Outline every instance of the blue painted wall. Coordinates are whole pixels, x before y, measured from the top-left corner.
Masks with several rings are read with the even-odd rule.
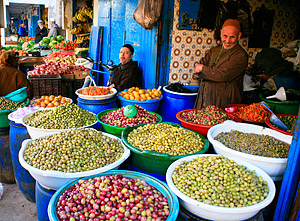
[[[29,37],[35,37],[35,28],[38,26],[37,21],[39,20],[39,16],[31,16],[30,19],[29,25],[30,23],[29,32]]]
[[[114,64],[119,64],[119,52],[122,46],[127,43],[132,44],[135,50],[133,58],[134,61],[138,61],[139,65],[143,72],[143,88],[152,88],[156,87],[161,77],[158,73],[160,72],[159,58],[158,54],[158,48],[162,46],[158,45],[159,24],[151,30],[146,30],[133,19],[133,14],[136,9],[139,0],[99,0],[99,12],[98,25],[104,27],[103,32],[103,37],[102,54],[101,58],[102,62],[106,64],[110,60],[112,60]],[[174,0],[169,1],[173,3],[172,12],[174,7]],[[165,5],[169,7],[168,0]],[[168,40],[163,43],[169,44]],[[170,11],[166,12],[170,14]],[[164,73],[169,74],[166,71]],[[168,79],[165,76],[163,78]],[[166,52],[168,55],[169,51]]]

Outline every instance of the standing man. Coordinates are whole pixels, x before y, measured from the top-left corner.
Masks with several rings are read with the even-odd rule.
[[[48,34],[46,27],[45,29],[44,24],[42,20],[38,20],[38,25],[35,30],[35,43],[37,43],[41,41],[43,37],[47,37],[47,32]]]
[[[239,103],[242,101],[243,83],[243,75],[248,63],[248,56],[246,51],[237,43],[241,36],[239,20],[229,19],[224,22],[221,31],[221,37],[222,45],[210,49],[206,55],[200,60],[200,64],[197,64],[195,68],[195,76],[199,81],[199,86],[198,95],[195,104],[195,108],[201,108],[210,105],[215,105],[219,107],[228,104]]]
[[[55,23],[55,19],[53,17],[52,19],[51,17],[50,22],[51,27],[48,35],[48,38],[53,36],[54,37],[58,35],[59,31],[59,26]]]
[[[134,49],[130,44],[126,44],[122,46],[122,47],[119,54],[120,63],[118,67],[114,70],[113,75],[113,77],[111,83],[115,85],[115,87],[119,92],[123,90],[134,86],[137,87],[142,87],[142,72],[140,68],[138,66],[137,62],[132,60]]]

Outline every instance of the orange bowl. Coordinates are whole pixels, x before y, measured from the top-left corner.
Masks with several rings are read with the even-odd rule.
[[[277,127],[273,124],[270,122],[270,118],[269,118],[264,122],[272,129],[278,131],[284,134],[291,135],[292,135],[292,133],[284,130]],[[288,116],[297,117],[297,115],[287,114],[276,114],[278,117],[283,116],[281,117],[285,116]]]
[[[176,117],[180,122],[183,127],[193,130],[197,132],[206,137],[207,137],[207,133],[210,128],[214,126],[215,125],[204,125],[198,124],[184,120],[181,116],[182,113],[197,110],[202,110],[200,109],[188,109],[181,111],[176,114]],[[239,118],[233,115],[228,115],[230,114],[226,113],[228,116],[228,120],[232,120],[238,122],[242,122],[242,119]]]

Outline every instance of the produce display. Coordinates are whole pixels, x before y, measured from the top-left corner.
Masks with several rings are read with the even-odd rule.
[[[162,153],[166,153],[173,156],[179,155],[192,154],[199,151],[203,150],[204,143],[201,138],[200,135],[192,131],[186,129],[182,127],[178,127],[163,123],[159,123],[157,124],[148,124],[141,126],[134,130],[129,133],[127,139],[130,144],[136,148],[142,150],[147,150]]]
[[[168,200],[164,195],[153,186],[143,180],[126,177],[120,174],[115,175],[100,176],[84,180],[79,180],[77,183],[70,187],[60,196],[56,206],[56,211],[60,220],[68,220],[72,221],[79,220],[86,220],[90,219],[95,220],[114,220],[118,221],[125,220],[139,220],[143,221],[150,220],[166,220],[170,214]]]
[[[61,51],[53,51],[53,52],[47,55],[44,59],[45,62],[47,63],[51,62],[56,63],[58,62],[63,63],[76,64],[74,63],[78,60],[77,59],[75,56],[67,55],[63,55]]]
[[[290,129],[286,131],[290,132],[291,132],[291,130],[294,123],[295,125],[295,123],[297,119],[297,117],[291,116],[279,116],[280,120]],[[275,124],[274,126],[278,128]]]
[[[37,139],[29,143],[24,153],[24,159],[29,165],[42,170],[51,170],[69,173],[80,172],[92,170],[106,166],[115,162],[122,157],[124,150],[121,144],[120,140],[115,139],[102,135],[102,132],[87,128],[85,129],[81,129],[69,130],[56,134]]]
[[[22,51],[22,47],[20,46],[10,46],[6,47],[1,47],[1,51],[5,51],[12,50],[15,52],[17,52],[19,56],[27,56],[27,52],[26,51]]]
[[[67,42],[62,42],[55,44],[54,44],[49,48],[52,50],[57,50],[61,49],[69,51],[70,50],[74,50],[74,49],[79,47],[77,43],[75,42],[69,41],[65,41]]]
[[[259,122],[265,122],[265,121],[270,115],[270,114],[265,108],[263,105],[256,103],[254,103],[245,107],[238,108],[236,112],[232,113],[234,114],[238,117],[244,120],[247,120]]]
[[[287,158],[288,156],[290,145],[286,143],[276,139],[274,137],[267,135],[260,135],[252,133],[244,133],[236,130],[232,130],[229,132],[223,132],[217,135],[214,139],[222,143],[227,147],[237,151],[245,153],[264,157],[279,158]]]
[[[177,83],[172,83],[166,87],[166,89],[174,92],[183,93],[195,93],[195,92],[190,90],[186,88],[183,87],[185,86],[181,83],[175,82]]]
[[[40,42],[36,43],[34,42],[36,41],[32,40],[28,42],[24,42],[22,46],[22,50],[28,52],[32,52],[39,51],[39,49],[48,49],[54,46],[54,45],[64,41],[66,39],[60,35],[58,36],[53,37],[47,38],[49,37],[43,37],[43,38]]]
[[[25,42],[34,41],[35,39],[35,37],[30,37],[26,36],[24,37],[20,37],[18,40],[18,42],[22,43]]]
[[[33,113],[30,117],[25,120],[25,123],[30,126],[37,128],[46,129],[66,129],[77,128],[90,125],[96,122],[96,115],[86,110],[81,109],[78,105],[71,103],[73,104],[69,104],[61,105],[56,108],[39,111]]]
[[[157,116],[153,113],[149,113],[146,109],[137,105],[133,105],[135,106],[137,110],[137,114],[133,117],[126,117],[123,112],[125,108],[126,107],[123,107],[117,110],[108,113],[104,115],[100,118],[101,122],[114,126],[122,127],[133,126],[140,124],[147,123],[157,123],[159,120]]]
[[[201,125],[207,125],[211,126],[216,125],[222,123],[228,119],[228,116],[224,111],[217,107],[213,105],[210,105],[206,107],[201,109],[184,112],[181,113],[181,118],[186,121],[194,123]]]
[[[23,106],[26,104],[26,101],[22,102],[16,102],[3,97],[0,97],[0,111],[3,110],[13,110]]]
[[[71,103],[71,99],[63,97],[60,95],[56,97],[53,95],[49,95],[51,96],[42,96],[34,101],[34,106],[43,107],[56,107],[63,104],[70,103]]]
[[[159,99],[161,96],[161,91],[158,91],[156,88],[144,90],[145,89],[140,89],[137,87],[132,87],[128,90],[126,90],[118,94],[126,99],[134,100],[145,101],[151,99]]]
[[[76,58],[74,58],[71,56],[65,56],[67,57],[63,59],[66,60],[67,58],[67,62],[64,63],[58,62],[55,63],[51,61],[47,63],[39,65],[35,65],[34,68],[34,70],[30,71],[27,72],[27,75],[51,75],[56,74],[63,75],[74,74],[75,69],[76,70],[83,71],[89,71],[89,69],[87,69],[83,66],[79,66],[73,65],[73,63]]]
[[[180,165],[176,167],[172,175],[173,182],[180,191],[193,199],[203,203],[221,207],[229,207],[233,208],[238,207],[244,207],[254,205],[264,200],[268,196],[269,190],[267,186],[267,182],[263,180],[255,174],[255,171],[250,171],[245,167],[247,166],[239,165],[233,160],[231,160],[223,156],[216,155],[214,156],[204,156],[198,157],[190,161],[182,161]]]
[[[90,86],[86,88],[85,88],[79,92],[82,93],[80,94],[93,96],[98,95],[107,95],[113,93],[110,89],[106,87],[94,86]]]

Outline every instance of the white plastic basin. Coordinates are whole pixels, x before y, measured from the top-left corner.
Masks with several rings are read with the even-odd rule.
[[[84,95],[80,92],[85,88],[81,88],[75,91],[75,92],[78,97],[81,98],[89,100],[96,100],[107,99],[112,97],[116,95],[117,94],[117,90],[115,88],[111,88],[110,91],[113,93],[106,95]]]
[[[174,184],[171,177],[176,166],[179,165],[183,161],[190,161],[197,157],[203,157],[212,156],[212,154],[203,154],[199,155],[194,155],[182,158],[172,163],[169,167],[166,174],[166,180],[168,185],[173,192],[178,196],[180,204],[188,211],[202,218],[210,220],[223,220],[221,221],[230,220],[245,220],[250,218],[254,216],[261,210],[269,205],[273,201],[275,194],[275,187],[274,183],[268,174],[267,175],[264,171],[253,165],[233,157],[226,157],[233,160],[240,165],[244,165],[250,170],[255,170],[256,174],[262,177],[262,179],[268,183],[269,193],[267,197],[262,201],[254,205],[246,207],[232,208],[221,207],[207,204],[200,202],[189,197],[180,191]]]
[[[21,121],[23,125],[27,128],[28,133],[32,139],[42,136],[52,133],[60,132],[72,129],[74,129],[76,128],[64,129],[43,129],[30,126],[25,123],[26,119],[27,119],[36,112],[39,111],[44,111],[42,110],[38,110],[36,111],[35,111],[25,115],[22,119]],[[87,128],[93,128],[94,126],[97,122],[97,119],[93,124],[77,128],[76,129]]]
[[[281,133],[271,129],[256,125],[252,124],[243,123],[239,123],[231,121],[225,121],[224,123],[214,126],[209,129],[207,136],[208,139],[213,146],[216,153],[220,155],[236,157],[237,158],[253,164],[263,170],[275,181],[282,180],[285,169],[286,168],[287,158],[275,158],[258,156],[240,152],[227,147],[218,141],[214,139],[219,133],[224,132],[229,132],[233,129],[241,132],[248,133],[253,133],[261,135],[268,135],[273,137],[286,143],[291,144],[292,140],[292,136]]]
[[[22,146],[19,152],[19,161],[22,166],[31,174],[33,178],[41,184],[44,188],[56,190],[63,186],[67,183],[73,179],[83,177],[89,176],[100,173],[119,168],[120,164],[124,162],[130,155],[130,150],[122,143],[120,138],[110,134],[102,132],[102,134],[109,137],[120,141],[124,150],[122,157],[115,162],[109,165],[96,169],[88,171],[72,173],[67,173],[59,171],[48,171],[39,169],[34,167],[30,165],[24,160],[23,156],[28,144],[32,142],[38,138],[31,139],[27,139],[22,142]],[[55,134],[59,133],[59,132],[41,136],[40,138],[49,136]]]

